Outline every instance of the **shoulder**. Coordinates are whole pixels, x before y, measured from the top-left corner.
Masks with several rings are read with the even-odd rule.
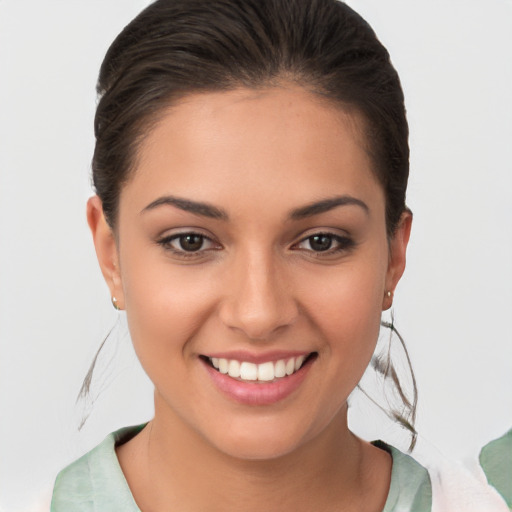
[[[432,486],[428,471],[418,462],[412,457],[404,453],[392,446],[386,444],[381,441],[376,441],[371,444],[390,453],[393,461],[390,487],[385,507],[383,512],[400,512],[404,511],[426,512],[430,512],[432,508]]]
[[[89,452],[68,466],[59,473],[56,479],[52,499],[51,512],[71,512],[75,511],[86,512],[100,510],[104,512],[122,509],[127,512],[140,512],[133,498],[118,461],[115,450],[116,444],[121,444],[140,432],[143,426],[125,428],[112,433],[106,437],[104,441]]]
[[[489,443],[482,449],[479,457],[481,466],[485,473],[488,481],[503,497],[507,503],[509,507],[512,507],[512,428],[503,436]]]

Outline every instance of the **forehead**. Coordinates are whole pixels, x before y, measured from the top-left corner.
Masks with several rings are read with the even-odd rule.
[[[283,190],[287,191],[287,198],[296,203],[306,203],[318,197],[348,193],[382,193],[373,173],[371,160],[365,149],[362,120],[355,114],[344,110],[299,87],[278,87],[259,90],[240,89],[226,92],[204,93],[187,96],[169,108],[140,145],[134,176],[120,196],[129,195],[141,204],[151,202],[158,195],[169,194],[209,201],[233,201],[235,196],[243,196],[245,200],[270,201],[274,197],[284,204]]]

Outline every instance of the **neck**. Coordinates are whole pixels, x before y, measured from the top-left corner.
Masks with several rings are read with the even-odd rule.
[[[266,460],[251,460],[236,458],[219,450],[169,411],[157,396],[155,400],[155,417],[142,432],[118,451],[120,461],[138,505],[145,512],[174,509],[219,511],[227,512],[243,510],[247,512],[279,509],[300,511],[321,510],[361,510],[361,497],[365,495],[370,480],[365,469],[368,465],[368,446],[350,432],[347,425],[347,409],[346,404],[319,435],[284,455]],[[122,462],[130,459],[140,461],[135,472]]]

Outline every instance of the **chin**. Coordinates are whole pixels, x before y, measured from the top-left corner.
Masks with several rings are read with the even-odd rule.
[[[283,440],[282,442],[274,439],[271,444],[265,439],[261,439],[247,440],[243,441],[239,440],[230,443],[225,446],[218,446],[216,447],[230,457],[246,461],[265,461],[277,459],[285,456],[294,451],[298,446],[290,443],[290,440]]]
[[[255,421],[251,425],[246,427],[233,425],[231,429],[224,431],[222,436],[213,441],[213,445],[220,451],[231,457],[242,460],[251,461],[260,461],[276,459],[283,457],[297,450],[311,439],[307,432],[299,431],[295,428],[286,428],[281,425],[271,424],[261,425],[261,423]]]

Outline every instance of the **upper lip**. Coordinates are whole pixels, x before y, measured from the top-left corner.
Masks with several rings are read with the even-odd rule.
[[[256,353],[242,350],[235,350],[237,351],[219,352],[202,354],[204,357],[242,361],[250,362],[255,364],[259,364],[267,362],[274,362],[300,356],[306,357],[314,351],[291,351],[277,350],[260,353]]]

